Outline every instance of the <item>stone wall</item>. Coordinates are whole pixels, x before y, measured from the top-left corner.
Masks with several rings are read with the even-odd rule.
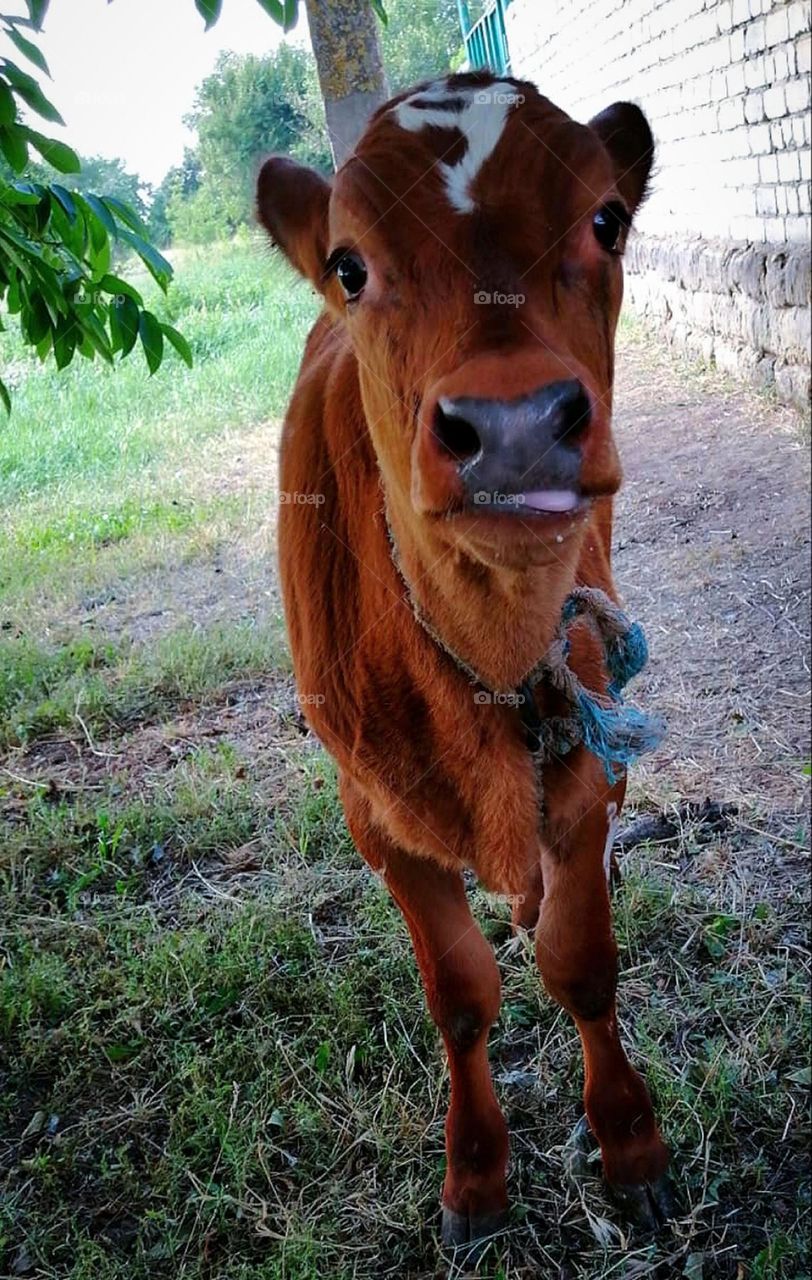
[[[658,147],[651,197],[641,212],[627,258],[627,295],[633,308],[656,320],[676,342],[775,388],[781,397],[802,406],[808,404],[810,357],[810,22],[812,7],[802,0],[510,0],[507,22],[513,74],[534,80],[548,97],[582,120],[622,97],[640,103],[652,124]]]

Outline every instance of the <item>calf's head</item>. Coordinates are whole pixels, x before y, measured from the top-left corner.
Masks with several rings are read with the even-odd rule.
[[[587,125],[578,125],[526,83],[478,74],[453,76],[400,95],[375,113],[355,151],[331,182],[284,157],[269,158],[259,174],[259,219],[294,266],[315,284],[356,356],[364,410],[391,511],[490,562],[543,558],[545,548],[578,530],[593,499],[616,491],[621,477],[610,425],[614,334],[622,297],[621,255],[634,214],[644,196],[654,151],[651,134],[641,110],[624,102],[610,107]]]

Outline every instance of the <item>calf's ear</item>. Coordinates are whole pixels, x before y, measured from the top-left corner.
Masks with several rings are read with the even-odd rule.
[[[257,180],[257,216],[274,244],[278,246],[297,271],[307,278],[321,291],[323,271],[327,254],[329,183],[315,170],[282,156],[273,156],[264,162]]]
[[[625,102],[617,102],[589,121],[589,127],[600,137],[614,164],[618,190],[633,214],[645,198],[654,157],[654,140],[645,115],[636,105]]]

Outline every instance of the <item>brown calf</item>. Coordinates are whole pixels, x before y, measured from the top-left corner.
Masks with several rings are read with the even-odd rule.
[[[546,760],[539,780],[512,692],[522,685],[556,636],[565,600],[578,583],[614,595],[610,564],[612,498],[621,480],[610,424],[614,334],[622,297],[621,253],[632,217],[644,194],[654,149],[646,120],[636,106],[616,104],[583,127],[525,83],[462,74],[403,94],[381,109],[332,183],[284,157],[267,160],[259,178],[259,214],[273,241],[322,294],[325,308],[311,332],[283,434],[279,536],[282,583],[297,683],[312,727],[337,762],[344,811],[359,852],[384,878],[409,927],[430,1008],[447,1047],[451,1082],[443,1208],[443,1239],[458,1244],[490,1234],[505,1220],[508,1136],[490,1077],[486,1038],[500,1008],[500,980],[493,954],[470,914],[461,873],[470,866],[487,889],[523,901],[514,921],[535,931],[538,966],[547,990],[575,1019],[584,1050],[586,1115],[600,1146],[606,1179],[638,1214],[654,1220],[665,1211],[667,1158],[644,1083],[626,1059],[615,1017],[616,956],[605,865],[626,782],[608,781],[602,762],[582,744]],[[569,666],[590,691],[608,688],[602,646],[584,622],[572,627]],[[565,711],[560,693],[542,679],[531,694],[539,724]]]

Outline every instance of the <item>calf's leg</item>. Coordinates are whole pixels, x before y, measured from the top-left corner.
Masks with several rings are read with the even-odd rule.
[[[404,853],[378,831],[355,819],[345,795],[345,808],[354,840],[365,859],[382,875],[407,924],[425,988],[429,1010],[444,1039],[450,1071],[450,1102],[445,1125],[447,1168],[442,1198],[443,1212],[442,1232],[444,1244],[457,1245],[479,1240],[503,1228],[507,1218],[506,1172],[508,1149],[507,1127],[493,1090],[487,1051],[488,1030],[498,1015],[501,997],[500,977],[493,953],[471,915],[461,875]]]
[[[599,801],[563,837],[541,852],[544,892],[536,934],[536,958],[546,989],[573,1017],[581,1039],[585,1066],[585,1108],[589,1124],[600,1145],[606,1179],[628,1211],[646,1225],[653,1225],[668,1213],[668,1189],[664,1174],[670,1158],[659,1132],[646,1085],[629,1062],[618,1033],[616,1014],[617,949],[612,930],[606,859],[607,832],[614,808]]]

